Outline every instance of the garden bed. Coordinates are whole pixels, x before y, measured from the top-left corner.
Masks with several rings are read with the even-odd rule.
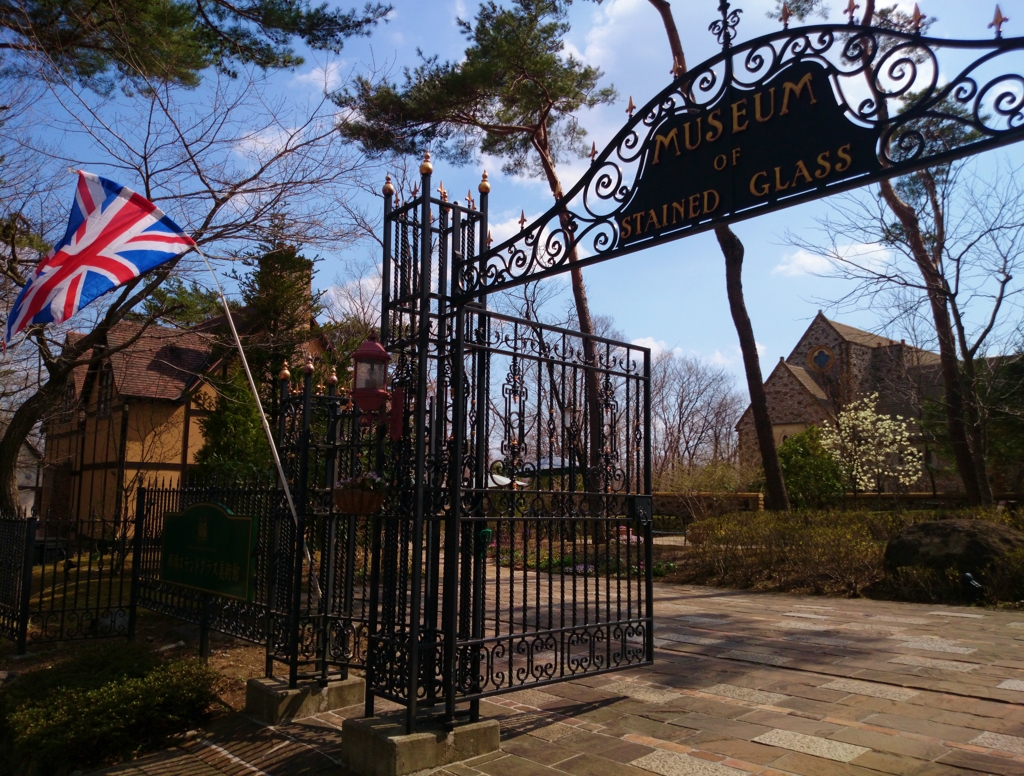
[[[886,543],[910,523],[951,518],[992,520],[1022,530],[1024,516],[1017,512],[973,509],[905,512],[853,510],[837,512],[796,511],[787,513],[743,512],[697,520],[688,527],[686,546],[655,544],[655,559],[664,567],[674,564],[664,581],[782,592],[867,597],[921,602],[1015,604],[1024,599],[1024,557],[1011,556],[1006,563],[979,575],[983,593],[965,590],[958,572],[939,573],[925,568],[905,568],[887,577],[883,563]]]

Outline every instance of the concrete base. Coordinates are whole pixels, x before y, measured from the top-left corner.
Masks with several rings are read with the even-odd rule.
[[[431,723],[426,730],[409,735],[405,734],[405,712],[395,712],[373,717],[348,719],[343,722],[342,755],[350,769],[360,776],[402,776],[494,752],[499,749],[499,725],[496,719],[461,725],[450,732],[444,730],[439,724]]]
[[[293,719],[312,716],[321,713],[364,703],[365,680],[353,677],[345,680],[333,681],[323,688],[317,682],[300,684],[297,688],[289,688],[287,680],[276,678],[250,679],[247,683],[245,713],[266,724],[274,725]]]

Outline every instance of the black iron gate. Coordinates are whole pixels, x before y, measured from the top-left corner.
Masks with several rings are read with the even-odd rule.
[[[406,203],[392,203],[393,188],[386,185],[382,322],[382,339],[393,357],[391,437],[380,470],[389,483],[389,496],[373,533],[366,713],[373,714],[375,696],[405,704],[410,731],[421,707],[443,707],[445,720],[454,721],[460,702],[475,720],[480,697],[651,662],[653,656],[651,600],[649,350],[488,311],[484,297],[453,305],[477,267],[474,261],[487,236],[487,186],[482,184],[480,208],[431,197],[430,164],[424,163],[420,187]]]

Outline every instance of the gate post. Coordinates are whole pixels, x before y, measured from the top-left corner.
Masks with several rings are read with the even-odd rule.
[[[137,492],[134,525],[129,612],[127,637],[130,642],[134,640],[136,628],[141,569],[142,544],[145,522],[145,516],[147,489],[140,486]]]
[[[643,491],[648,505],[646,522],[644,526],[645,566],[645,593],[647,598],[645,616],[647,621],[646,636],[646,660],[654,662],[654,646],[653,642],[654,628],[653,584],[653,507],[651,457],[652,451],[651,426],[651,351],[646,349],[644,357],[644,449]]]
[[[17,628],[16,655],[24,655],[27,647],[27,635],[31,597],[32,573],[35,550],[35,539],[37,523],[37,518],[31,517],[25,521],[26,533],[24,550],[19,608],[19,619]]]
[[[415,733],[420,671],[421,604],[423,561],[423,528],[427,490],[426,461],[426,399],[428,387],[429,346],[431,331],[430,316],[432,279],[431,262],[432,234],[430,216],[430,191],[432,167],[428,153],[420,167],[422,192],[419,235],[420,239],[419,256],[420,260],[419,305],[416,353],[417,395],[415,421],[415,469],[416,481],[412,533],[412,566],[411,583],[412,591],[409,614],[408,657],[408,703],[406,711],[406,732]]]
[[[464,305],[460,304],[454,309],[455,325],[455,340],[451,355],[452,361],[453,409],[452,413],[453,437],[449,480],[450,506],[445,528],[442,613],[442,628],[444,648],[442,675],[445,710],[444,720],[447,726],[454,726],[456,701],[458,620],[457,611],[460,522],[466,414],[463,385],[465,380],[465,322]],[[451,277],[452,291],[461,290],[462,265],[464,258],[461,243],[461,213],[455,209],[452,214]]]
[[[299,638],[302,598],[303,568],[308,491],[307,487],[311,402],[312,366],[307,362],[303,369],[302,431],[300,435],[298,485],[296,502],[298,519],[295,528],[294,561],[294,574],[291,605],[289,644],[289,688],[296,688],[298,679]]]

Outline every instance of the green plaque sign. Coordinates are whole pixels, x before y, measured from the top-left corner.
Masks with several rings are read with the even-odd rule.
[[[243,600],[251,600],[253,593],[254,560],[257,535],[257,518],[237,515],[222,505],[211,503],[200,503],[189,507],[181,513],[166,513],[164,520],[163,545],[160,580],[206,592]]]

